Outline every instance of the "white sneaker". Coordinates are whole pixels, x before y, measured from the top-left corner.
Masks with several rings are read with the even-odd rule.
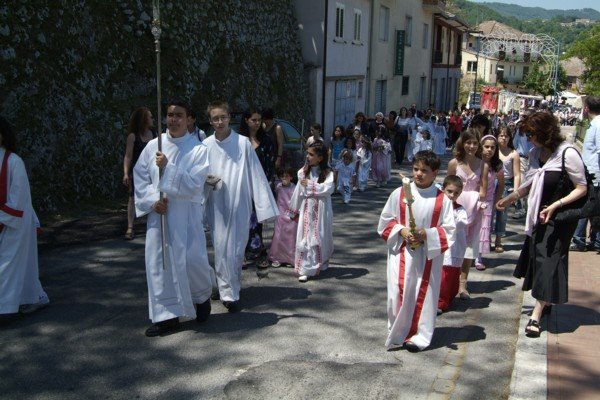
[[[20,313],[25,314],[30,314],[40,309],[44,308],[48,306],[50,302],[48,298],[46,297],[42,297],[37,303],[20,305],[19,310]]]
[[[299,276],[298,281],[304,283],[308,281],[308,276],[304,275],[300,275],[302,276]]]

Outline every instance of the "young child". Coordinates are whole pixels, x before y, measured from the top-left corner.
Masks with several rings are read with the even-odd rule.
[[[505,187],[502,197],[505,197],[512,193],[515,187],[519,187],[521,182],[520,161],[520,157],[518,153],[512,146],[512,136],[511,131],[507,126],[502,125],[497,136],[500,160],[502,161]],[[502,253],[504,250],[502,244],[502,239],[505,235],[505,231],[507,218],[507,209],[495,211],[495,222],[494,226],[495,238],[495,253]],[[517,202],[517,211],[522,210],[522,205]]]
[[[425,124],[420,130],[420,131],[415,142],[413,150],[415,154],[420,151],[431,151],[433,148],[433,142],[431,139],[430,128]]]
[[[32,205],[30,187],[24,162],[15,152],[17,145],[16,137],[8,121],[0,115],[0,325],[7,323],[13,319],[18,312],[28,314],[49,305],[50,301],[42,287],[39,279],[37,237],[36,229],[39,223]]]
[[[404,177],[402,187],[396,189],[390,196],[381,214],[378,227],[378,234],[386,241],[388,249],[387,264],[387,290],[388,298],[387,305],[389,333],[386,342],[387,348],[402,345],[409,351],[419,351],[429,346],[435,326],[443,258],[443,254],[454,242],[455,223],[453,217],[452,202],[433,184],[442,161],[431,151],[422,151],[415,155],[412,168],[414,183]],[[410,217],[414,218],[415,229],[410,228]],[[411,208],[406,204],[410,200]]]
[[[453,203],[453,214],[456,228],[455,233],[455,242],[444,254],[443,268],[441,278],[440,293],[438,301],[438,315],[450,308],[452,301],[457,294],[459,289],[460,273],[460,268],[462,264],[466,247],[466,235],[465,231],[468,220],[467,212],[457,201],[463,189],[463,182],[457,175],[449,175],[444,179],[443,186],[443,190],[446,197]]]
[[[346,149],[343,149],[341,157],[341,162],[338,163],[337,170],[338,174],[337,189],[342,195],[344,204],[348,204],[351,198],[352,190],[356,182],[356,164],[350,151]]]
[[[468,219],[466,231],[467,245],[461,270],[459,293],[460,299],[469,299],[470,297],[467,287],[468,274],[473,262],[479,256],[480,236],[482,217],[481,209],[486,207],[485,202],[487,185],[488,165],[481,160],[481,147],[479,141],[478,131],[470,128],[461,133],[455,147],[455,157],[448,163],[447,175],[457,175],[463,182],[463,190],[458,201],[467,211]]]
[[[332,137],[330,147],[330,164],[335,171],[336,165],[340,160],[341,158],[341,153],[345,146],[344,128],[340,125],[335,127]]]
[[[372,176],[377,188],[381,185],[385,185],[390,178],[388,162],[389,152],[391,151],[391,147],[385,139],[383,135],[383,131],[381,128],[376,131],[376,137],[373,143],[372,172]]]
[[[372,146],[371,142],[368,138],[364,138],[362,148],[357,152],[358,164],[358,172],[357,176],[358,184],[358,190],[362,192],[362,191],[366,190],[370,171],[371,167],[372,155]]]
[[[309,277],[318,276],[320,272],[326,270],[333,251],[333,237],[332,233],[333,215],[331,200],[334,185],[333,180],[333,175],[327,161],[327,150],[322,142],[315,142],[308,148],[305,166],[298,171],[298,184],[290,201],[290,209],[299,215],[299,221],[296,239],[295,254],[295,269],[299,276],[298,280],[303,283],[308,281]]]
[[[475,265],[476,269],[482,271],[486,269],[482,259],[482,254],[490,254],[490,235],[494,206],[500,197],[504,190],[504,183],[503,166],[502,162],[499,158],[499,152],[496,138],[492,135],[487,135],[482,137],[481,141],[482,153],[482,160],[488,167],[486,194],[484,199],[485,207],[482,212],[483,216],[480,237],[479,257],[475,261]]]
[[[446,150],[446,138],[447,134],[444,120],[437,119],[436,123],[436,117],[432,117],[432,124],[434,124],[433,133],[433,149],[434,153],[440,156],[444,155]]]
[[[273,236],[269,251],[268,258],[274,268],[283,265],[287,265],[291,266],[294,264],[295,246],[298,222],[297,215],[293,212],[289,210],[289,202],[294,192],[296,186],[292,181],[295,171],[291,168],[284,170],[280,170],[278,174],[280,181],[277,185],[275,190],[277,203],[280,214],[276,217]]]

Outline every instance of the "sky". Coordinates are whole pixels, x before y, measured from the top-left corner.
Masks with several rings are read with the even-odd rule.
[[[591,8],[600,11],[600,0],[571,0],[567,1],[563,0],[470,0],[477,3],[489,2],[493,2],[511,4],[515,4],[526,7],[540,7],[546,9],[558,9],[562,10],[567,9],[576,9]]]

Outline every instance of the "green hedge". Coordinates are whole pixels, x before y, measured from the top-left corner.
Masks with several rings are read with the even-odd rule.
[[[144,105],[156,111],[156,70],[154,42],[151,32],[152,10],[150,1],[23,0],[0,4],[0,113],[11,121],[18,135],[20,155],[24,158],[29,171],[35,207],[41,211],[63,210],[85,200],[122,197],[122,161],[128,117],[134,108]],[[242,0],[236,1],[204,0],[195,2],[177,1],[161,1],[161,12],[164,26],[161,42],[162,97],[164,101],[175,98],[188,100],[200,113],[211,100],[222,99],[230,102],[234,110],[242,110],[249,105],[271,106],[279,115],[297,123],[311,114],[292,4],[286,0]]]

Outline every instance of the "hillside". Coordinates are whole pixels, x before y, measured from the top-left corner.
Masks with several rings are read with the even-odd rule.
[[[540,7],[525,7],[514,4],[510,4],[493,2],[485,2],[477,4],[485,6],[505,17],[513,17],[520,20],[529,20],[538,19],[549,20],[557,18],[585,18],[598,21],[600,20],[600,12],[589,8],[582,9],[560,10],[556,9],[552,10],[548,10]]]
[[[450,0],[447,4],[448,11],[456,14],[472,28],[484,21],[494,20],[512,27],[522,32],[537,34],[546,34],[554,38],[561,43],[561,51],[565,51],[584,33],[590,30],[593,25],[587,25],[579,24],[571,26],[562,26],[561,22],[572,22],[575,18],[584,17],[591,19],[600,20],[600,13],[593,9],[577,10],[547,10],[536,7],[523,7],[509,4],[493,3],[476,3],[465,0]],[[551,13],[569,13],[578,12],[572,16],[563,14],[557,15]],[[549,15],[553,15],[548,20],[544,17]],[[524,17],[526,15],[531,17]]]

